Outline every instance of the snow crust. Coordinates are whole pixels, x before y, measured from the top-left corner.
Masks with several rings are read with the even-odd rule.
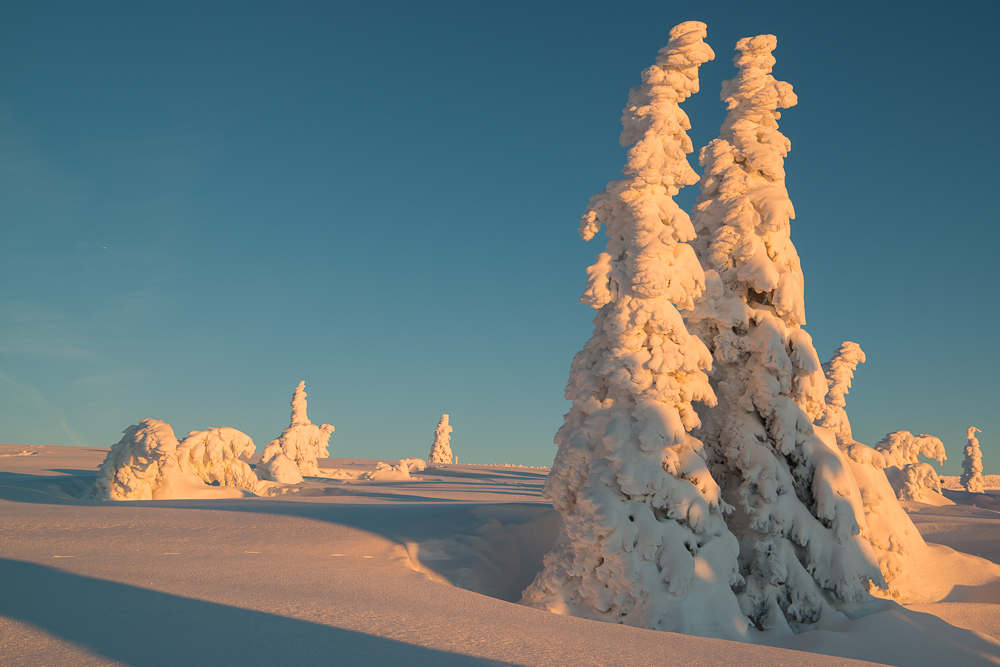
[[[291,403],[291,423],[277,439],[271,441],[265,448],[260,462],[257,467],[257,474],[261,479],[288,484],[296,484],[301,482],[304,476],[323,476],[317,464],[317,458],[325,458],[329,456],[328,441],[335,428],[329,424],[315,425],[308,419],[305,384],[302,380],[294,391]]]
[[[979,493],[983,492],[982,465],[982,454],[975,433],[981,432],[978,428],[969,426],[967,433],[967,444],[964,450],[963,471],[960,481],[964,488],[971,493]]]
[[[722,516],[729,510],[705,464],[702,443],[687,433],[700,423],[691,401],[715,402],[706,373],[712,359],[703,343],[688,332],[679,311],[691,309],[705,287],[704,274],[689,242],[696,236],[689,217],[672,199],[682,187],[699,180],[685,156],[693,150],[687,131],[691,125],[678,104],[698,90],[698,67],[715,56],[705,41],[706,25],[692,21],[675,26],[654,64],[642,73],[642,84],[631,90],[623,116],[622,146],[630,146],[623,177],[592,197],[580,224],[581,237],[589,241],[604,227],[608,244],[587,272],[589,280],[581,302],[595,308],[594,335],[572,362],[566,395],[573,405],[555,439],[559,449],[544,491],[564,520],[553,550],[545,556],[543,569],[523,594],[522,603],[554,612],[648,628],[727,638],[745,638],[747,624],[730,587],[742,581],[737,571],[737,545]]]
[[[697,254],[706,270],[706,297],[697,304],[687,322],[713,353],[712,384],[719,403],[701,408],[702,425],[694,433],[705,442],[711,472],[720,485],[724,500],[738,509],[728,524],[740,544],[739,570],[745,582],[736,589],[741,609],[757,628],[776,632],[803,631],[838,610],[855,615],[872,602],[868,586],[884,584],[872,546],[861,536],[865,516],[858,486],[849,469],[851,464],[833,439],[820,438],[812,423],[826,414],[828,397],[833,406],[830,423],[836,427],[838,404],[846,391],[838,370],[829,384],[806,330],[802,270],[789,230],[795,212],[785,186],[784,161],[791,143],[778,129],[780,110],[798,103],[790,84],[773,78],[775,36],[760,35],[738,41],[737,76],[723,84],[721,96],[729,110],[718,137],[701,150],[700,163],[705,167],[694,215]]]
[[[453,455],[450,444],[450,434],[453,429],[449,422],[449,414],[443,414],[436,427],[430,453],[427,462],[432,465],[445,463],[446,464],[452,463]]]

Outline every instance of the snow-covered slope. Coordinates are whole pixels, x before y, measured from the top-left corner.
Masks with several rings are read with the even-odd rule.
[[[994,495],[978,494],[979,508],[965,502],[972,493],[945,491],[958,504],[939,508],[909,502],[906,507],[929,542],[938,544],[944,568],[929,574],[942,582],[942,601],[904,608],[887,602],[885,611],[850,622],[823,625],[775,647],[692,637],[551,614],[512,603],[537,570],[556,533],[560,516],[539,498],[546,470],[513,467],[458,465],[412,472],[409,481],[361,481],[360,474],[375,469],[377,461],[348,459],[319,460],[321,470],[342,470],[344,479],[309,477],[301,484],[275,487],[276,497],[118,502],[77,500],[91,484],[107,449],[0,446],[0,665],[22,665],[440,665],[794,665],[803,667],[862,664],[845,657],[905,666],[1000,664],[1000,537],[1000,505]]]

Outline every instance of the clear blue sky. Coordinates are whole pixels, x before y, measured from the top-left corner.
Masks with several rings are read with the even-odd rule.
[[[592,312],[578,303],[587,267],[604,243],[580,241],[575,228],[589,197],[618,175],[626,154],[617,142],[626,95],[681,20],[704,20],[717,59],[701,69],[702,92],[686,102],[696,148],[715,137],[726,110],[719,101],[719,83],[730,76],[736,39],[766,32],[778,35],[776,76],[793,84],[800,104],[784,113],[781,129],[792,141],[787,184],[798,215],[792,230],[806,276],[807,327],[823,360],[844,340],[857,341],[868,355],[847,402],[857,438],[870,444],[897,428],[940,436],[950,452],[945,472],[959,471],[967,425],[979,426],[987,472],[1000,472],[998,304],[997,125],[996,2],[737,2],[453,2],[37,2],[6,2],[0,17],[0,443],[109,446],[144,416],[167,420],[177,433],[223,425],[244,430],[261,448],[287,425],[292,389],[306,380],[312,421],[333,423],[332,455],[390,459],[427,454],[440,413],[451,413],[454,450],[462,462],[552,463],[554,434],[568,406],[562,396],[571,358],[590,336]],[[692,186],[679,197],[686,207],[698,192]]]

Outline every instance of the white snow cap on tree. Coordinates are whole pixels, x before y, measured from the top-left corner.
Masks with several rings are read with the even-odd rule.
[[[675,27],[654,65],[642,72],[642,85],[631,90],[623,117],[622,145],[631,144],[623,177],[592,197],[579,229],[584,239],[592,239],[603,225],[608,244],[589,271],[582,302],[596,309],[593,336],[573,360],[565,396],[573,402],[555,439],[558,451],[543,494],[564,517],[555,548],[544,558],[544,568],[523,594],[522,603],[546,610],[635,626],[707,636],[744,638],[747,625],[730,586],[741,582],[737,569],[737,543],[726,527],[723,515],[728,509],[704,463],[701,443],[687,433],[700,422],[691,401],[715,402],[705,371],[712,363],[707,348],[686,329],[680,311],[690,309],[704,290],[703,271],[688,242],[696,235],[687,214],[672,199],[681,187],[698,181],[685,156],[692,151],[687,115],[677,105],[698,90],[698,67],[715,56],[705,41],[706,24],[688,21]]]
[[[865,518],[857,486],[841,449],[817,436],[812,423],[826,412],[827,381],[809,335],[801,327],[805,322],[803,278],[796,250],[790,239],[790,220],[795,214],[785,186],[784,159],[791,145],[778,129],[779,109],[792,107],[798,101],[789,84],[773,78],[775,36],[761,35],[738,41],[737,76],[722,85],[722,97],[729,110],[718,138],[701,150],[700,160],[705,169],[693,219],[698,235],[695,245],[706,271],[707,293],[687,322],[713,352],[712,383],[719,405],[702,410],[703,426],[694,433],[705,442],[712,471],[723,490],[723,499],[739,508],[730,525],[740,542],[740,571],[746,582],[737,589],[741,608],[759,629],[800,632],[816,623],[825,609],[871,600],[869,582],[883,583],[873,548],[859,535]]]
[[[263,479],[284,483],[300,483],[303,476],[318,476],[320,472],[317,463],[318,458],[329,457],[328,441],[335,428],[328,424],[316,425],[311,423],[307,415],[307,404],[304,380],[295,389],[291,403],[292,410],[290,426],[284,430],[277,439],[272,441],[266,446],[257,469],[259,476]]]
[[[123,438],[112,447],[101,467],[88,497],[103,500],[142,500],[217,496],[242,497],[242,493],[235,490],[213,489],[206,484],[214,481],[251,490],[256,478],[239,456],[247,452],[245,443],[249,442],[249,453],[253,453],[253,445],[249,438],[235,429],[211,429],[214,433],[202,439],[201,432],[193,432],[183,445],[178,442],[170,425],[156,419],[145,419],[125,430]]]
[[[969,427],[967,433],[967,444],[964,450],[963,472],[960,481],[967,491],[974,493],[981,493],[983,489],[982,470],[982,455],[976,433],[981,431],[975,427]]]
[[[450,445],[450,434],[453,429],[449,422],[449,414],[443,414],[438,423],[434,434],[434,438],[428,459],[428,463],[433,464],[451,463],[453,455]]]
[[[935,504],[948,503],[941,494],[940,480],[932,465],[920,461],[921,456],[935,460],[941,464],[947,459],[943,442],[936,437],[924,434],[915,436],[907,431],[897,431],[888,434],[874,446],[886,460],[885,473],[899,499]]]

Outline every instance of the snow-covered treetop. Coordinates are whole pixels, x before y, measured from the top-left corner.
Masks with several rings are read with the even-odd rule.
[[[891,466],[902,467],[906,465],[918,463],[920,455],[935,460],[941,465],[947,458],[944,446],[941,440],[934,436],[923,434],[915,436],[907,431],[897,431],[888,434],[876,444],[875,448],[882,452],[885,457],[887,465]]]
[[[595,322],[595,336],[574,364],[566,397],[585,401],[647,398],[669,404],[655,420],[669,444],[684,442],[686,430],[699,423],[690,401],[715,402],[705,371],[712,359],[702,342],[689,334],[678,310],[690,310],[704,289],[704,275],[694,251],[686,242],[696,237],[689,216],[672,199],[681,187],[699,181],[685,156],[694,149],[686,132],[691,124],[678,104],[698,89],[698,67],[715,56],[703,39],[707,35],[705,23],[685,22],[671,30],[671,38],[652,66],[643,71],[641,85],[631,90],[623,117],[622,145],[634,144],[628,152],[624,179],[614,180],[592,198],[579,227],[584,239],[590,240],[603,225],[608,238],[607,247],[588,270],[588,286],[580,302],[602,310]],[[603,360],[587,360],[594,354]],[[584,410],[593,412],[594,404]]]
[[[978,441],[974,434],[982,431],[975,427],[969,426],[967,432],[967,438],[970,442],[975,441],[978,445]]]
[[[699,229],[698,247],[707,269],[714,269],[733,293],[744,295],[747,300],[770,306],[788,326],[805,325],[803,277],[797,252],[791,241],[789,220],[794,218],[794,209],[785,188],[784,160],[791,147],[790,141],[778,130],[779,109],[792,107],[798,102],[790,84],[775,80],[771,73],[775,60],[771,53],[777,44],[773,34],[741,39],[736,45],[740,53],[733,61],[740,70],[737,76],[723,84],[721,97],[729,109],[718,138],[701,150],[700,161],[706,170],[701,183],[702,193],[696,206]]]
[[[290,405],[292,409],[291,414],[291,420],[290,424],[294,426],[298,424],[311,424],[307,415],[307,404],[305,388],[305,382],[301,380],[294,392]]]

